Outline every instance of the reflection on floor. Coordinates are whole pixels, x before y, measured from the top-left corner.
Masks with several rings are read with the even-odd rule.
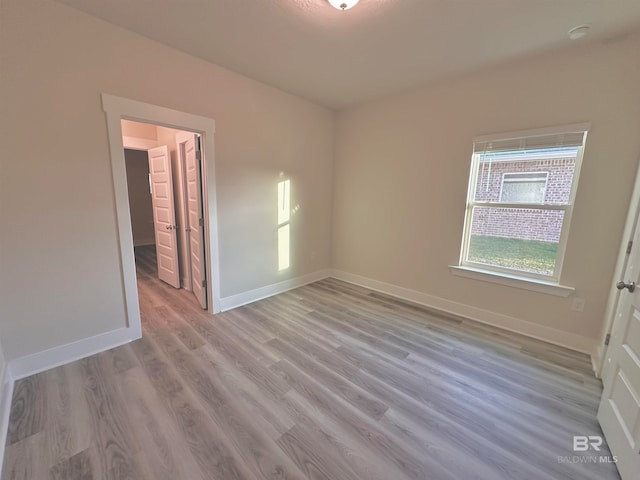
[[[168,288],[173,288],[170,286],[162,282],[158,277],[157,259],[155,245],[147,245],[135,247],[135,255],[136,271],[138,282],[157,283],[165,286]],[[191,291],[181,290],[185,301],[191,300],[195,306],[197,302]],[[144,289],[144,286],[139,286],[139,292]]]
[[[214,317],[198,308],[189,293],[162,284],[140,258],[138,263],[143,339],[20,381],[15,385],[3,479],[99,479],[174,480],[295,478],[345,480],[468,479],[507,480],[619,479],[614,465],[560,462],[559,457],[573,457],[573,435],[602,435],[595,417],[602,384],[592,376],[589,359],[584,355],[458,318],[445,317],[425,309],[330,278]]]

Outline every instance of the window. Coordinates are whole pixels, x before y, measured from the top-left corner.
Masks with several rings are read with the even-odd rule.
[[[564,127],[475,138],[473,151],[460,265],[489,273],[529,278],[557,283],[560,275],[588,125],[582,124]]]
[[[503,175],[500,196],[500,202],[511,203],[544,203],[545,194],[548,176],[548,171],[541,173],[504,173]]]

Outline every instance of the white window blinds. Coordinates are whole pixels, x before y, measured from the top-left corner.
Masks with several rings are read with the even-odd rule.
[[[531,130],[498,135],[489,135],[474,138],[474,153],[499,152],[527,150],[533,150],[566,147],[580,147],[584,144],[586,135],[589,129],[589,124],[577,124],[561,127],[556,127],[549,129]]]

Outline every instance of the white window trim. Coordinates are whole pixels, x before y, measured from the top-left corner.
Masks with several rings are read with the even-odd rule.
[[[474,157],[480,154],[474,153],[471,161],[465,218],[459,264],[449,267],[453,274],[500,284],[537,291],[542,293],[567,292],[558,296],[568,296],[574,288],[560,284],[560,277],[564,261],[574,203],[578,185],[578,181],[573,180],[568,203],[564,205],[532,204],[520,203],[509,204],[497,202],[473,202],[477,186],[477,171],[481,162]],[[468,247],[471,233],[471,219],[474,206],[486,206],[502,208],[538,209],[549,210],[565,210],[553,275],[549,276],[491,266],[486,266],[479,263],[465,261],[466,251]],[[588,132],[590,128],[589,122],[569,125],[513,132],[509,133],[479,136],[473,138],[473,143],[497,141],[513,138],[521,138],[583,131]],[[584,149],[584,144],[578,148],[574,171],[574,179],[579,179]]]
[[[560,297],[567,297],[575,291],[574,287],[563,285],[549,281],[541,280],[504,273],[500,273],[458,265],[450,265],[449,267],[452,274],[461,277],[473,279],[526,290],[547,294]]]
[[[515,139],[538,136],[559,134],[571,132],[589,132],[591,125],[588,121],[587,122],[579,123],[560,126],[539,128],[540,129],[530,129],[503,133],[483,135],[477,136],[472,139],[473,143],[491,142],[494,141]]]

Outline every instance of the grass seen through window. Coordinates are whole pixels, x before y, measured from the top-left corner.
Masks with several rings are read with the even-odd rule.
[[[470,240],[468,260],[473,262],[482,263],[539,274],[548,275],[553,275],[558,245],[557,243],[501,237],[472,235]]]

